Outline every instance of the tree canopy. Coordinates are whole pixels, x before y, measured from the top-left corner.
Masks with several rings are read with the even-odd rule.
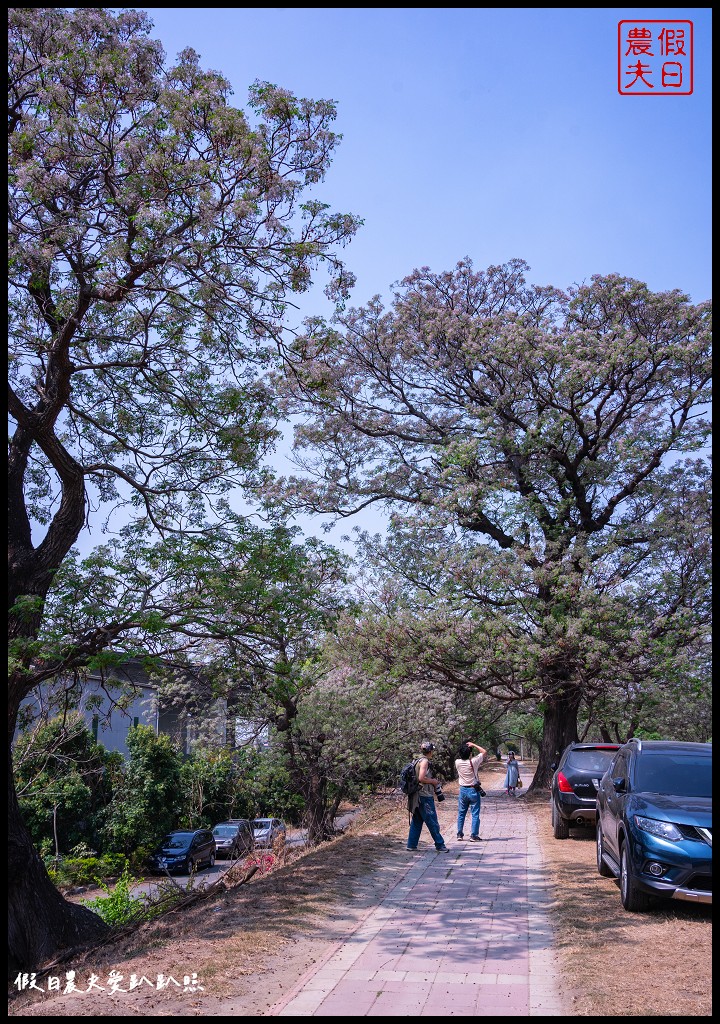
[[[260,372],[291,295],[309,287],[312,268],[325,263],[332,272],[331,288],[342,291],[348,283],[337,250],[356,231],[356,219],[334,213],[302,193],[323,178],[338,140],[330,128],[336,110],[331,102],[303,100],[269,84],[256,83],[249,94],[252,117],[229,103],[229,84],[217,73],[203,70],[193,50],[182,51],[174,65],[166,66],[161,45],[147,36],[151,25],[142,12],[95,9],[13,9],[11,13],[9,150],[10,168],[10,413],[15,426],[10,440],[10,599],[45,594],[54,571],[76,539],[89,511],[86,490],[102,501],[127,503],[161,529],[200,526],[211,501],[257,468],[259,457],[274,440],[272,402]],[[47,529],[39,544],[32,541],[41,525]]]
[[[456,687],[480,689],[511,701],[532,698],[544,712],[544,738],[536,781],[546,783],[553,754],[576,737],[578,705],[614,684],[636,687],[664,672],[678,671],[676,656],[707,639],[709,616],[709,493],[705,446],[710,426],[710,303],[693,304],[679,291],[655,293],[641,282],[611,274],[565,291],[526,283],[527,266],[518,260],[477,273],[468,259],[446,274],[419,269],[403,281],[389,310],[377,299],[330,322],[312,320],[287,361],[286,407],[298,416],[296,456],[305,474],[279,485],[292,506],[346,516],[377,502],[394,513],[387,541],[374,547],[377,571],[392,604],[351,627],[349,641]]]
[[[507,712],[541,740],[537,784],[546,783],[553,754],[577,735],[578,716],[616,734],[671,694],[702,717],[706,695],[710,612],[708,422],[710,395],[710,306],[612,273],[564,290],[529,285],[520,259],[477,272],[468,259],[446,274],[417,269],[398,286],[389,309],[377,298],[357,310],[344,307],[352,281],[340,254],[361,223],[316,198],[339,141],[332,101],[302,99],[271,83],[254,82],[246,111],[232,104],[229,83],[188,48],[169,63],[146,15],[131,9],[11,9],[9,17],[9,735],[13,738],[21,701],[39,682],[136,653],[171,657],[167,683],[178,694],[178,673],[273,728],[282,741],[283,769],[308,810],[311,836],[325,835],[339,797],[386,777],[407,739],[432,725],[450,744],[468,719],[491,725]],[[15,969],[30,970],[55,951],[104,933],[100,918],[59,898],[29,838],[11,780],[9,823],[10,961]],[[359,552],[373,598],[364,606],[348,600],[345,558],[279,521],[279,509],[350,516],[376,502],[392,512],[386,539],[362,537]],[[283,415],[296,417],[296,451],[304,476],[275,482],[264,463]],[[308,321],[302,337],[288,329],[287,314],[321,269],[337,316]],[[171,748],[141,731],[134,734],[135,790],[173,761]],[[140,837],[152,799],[113,814],[116,837],[130,848]],[[92,787],[79,773],[52,774],[53,798],[78,805]],[[118,529],[82,561],[73,548],[85,526],[101,517]],[[263,502],[275,525],[261,530],[232,506],[241,494]],[[204,814],[211,761],[195,766],[193,815]],[[419,683],[433,707],[406,708]]]

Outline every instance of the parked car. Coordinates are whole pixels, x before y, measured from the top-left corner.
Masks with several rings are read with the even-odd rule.
[[[277,840],[285,841],[286,835],[286,826],[280,819],[274,818],[260,818],[253,821],[253,828],[255,843],[256,847],[272,848]]]
[[[217,856],[234,860],[244,856],[254,848],[253,826],[248,819],[230,819],[214,825],[213,832],[217,849]]]
[[[652,897],[707,903],[712,903],[712,744],[632,739],[619,749],[608,771],[602,778],[598,795],[598,816],[596,838],[598,872],[604,877],[619,877],[622,906],[629,911],[647,910]]]
[[[161,843],[148,860],[149,868],[155,872],[177,872],[190,874],[193,870],[206,866],[213,867],[216,859],[216,844],[212,832],[205,830],[179,830],[166,835]]]
[[[555,770],[551,785],[551,809],[553,834],[556,839],[568,839],[571,825],[586,826],[594,825],[596,820],[596,801],[599,782],[619,748],[621,744],[595,743],[572,743],[565,748]]]

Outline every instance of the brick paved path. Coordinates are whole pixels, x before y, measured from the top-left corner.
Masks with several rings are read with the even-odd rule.
[[[532,814],[526,813],[523,802],[496,790],[483,799],[480,832],[483,842],[455,841],[456,799],[450,797],[437,808],[449,853],[437,853],[424,826],[418,851],[407,853],[408,869],[381,903],[364,916],[351,936],[333,949],[268,1015],[289,1016],[366,1016],[467,1015],[566,1016],[556,975],[552,931],[544,909],[548,899]]]

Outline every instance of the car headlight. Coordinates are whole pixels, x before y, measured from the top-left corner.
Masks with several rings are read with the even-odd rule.
[[[684,838],[679,829],[672,823],[645,817],[636,814],[634,817],[635,824],[641,829],[657,837],[671,841],[679,841]]]

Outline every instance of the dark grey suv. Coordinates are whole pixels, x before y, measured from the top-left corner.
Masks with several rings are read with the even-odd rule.
[[[217,849],[217,854],[219,858],[237,859],[244,856],[252,851],[254,847],[253,827],[250,821],[246,819],[230,819],[214,825],[213,832]]]
[[[556,839],[568,839],[571,826],[594,826],[596,819],[596,800],[600,780],[621,745],[617,743],[578,743],[569,744],[564,751],[556,768],[551,785],[551,807],[553,834]]]

